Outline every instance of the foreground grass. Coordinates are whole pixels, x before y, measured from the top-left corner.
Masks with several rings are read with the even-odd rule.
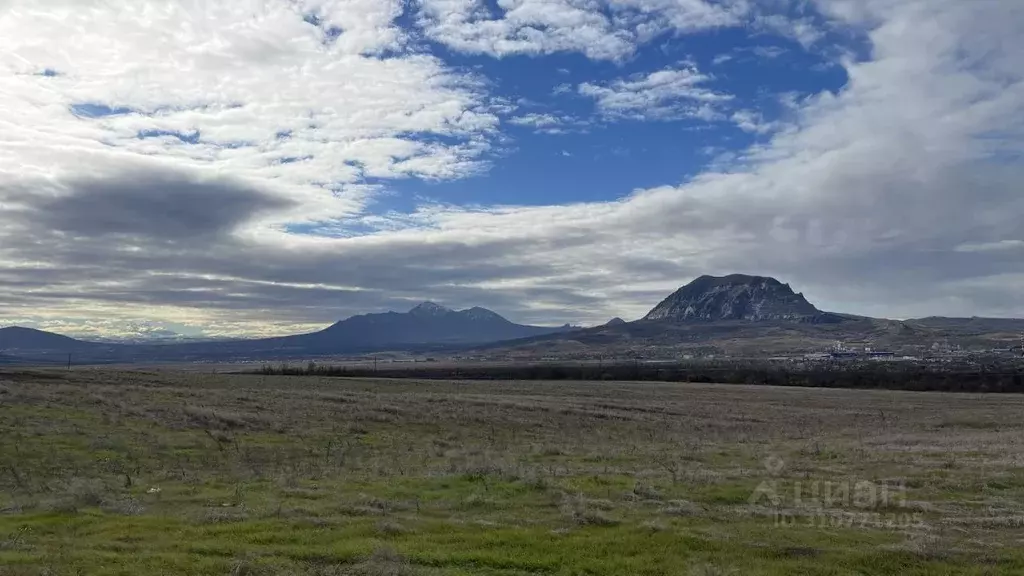
[[[1023,399],[1004,397],[645,383],[434,382],[83,371],[0,373],[0,574],[745,574],[1024,574]]]

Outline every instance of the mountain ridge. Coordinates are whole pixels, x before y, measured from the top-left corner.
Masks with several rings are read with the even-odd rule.
[[[675,291],[653,308],[643,319],[649,321],[665,320],[678,321],[723,321],[727,320],[764,321],[793,321],[819,323],[841,321],[841,317],[822,312],[808,302],[802,293],[795,293],[788,284],[784,284],[772,277],[732,274],[720,277],[705,275],[699,277]]]
[[[306,339],[324,339],[334,343],[349,342],[354,345],[465,344],[482,343],[533,336],[556,332],[563,329],[515,324],[487,308],[475,307],[457,311],[426,300],[405,313],[391,312],[356,315],[335,323],[321,331],[306,335]]]
[[[543,356],[565,352],[572,354],[636,353],[637,349],[671,355],[672,351],[719,349],[727,353],[774,353],[822,350],[838,341],[870,341],[879,346],[923,346],[947,338],[973,346],[1016,345],[1024,319],[930,317],[916,320],[889,320],[820,311],[788,285],[770,277],[735,274],[721,277],[700,276],[663,299],[645,317],[628,323],[618,318],[591,328],[519,325],[484,307],[455,310],[427,300],[404,312],[371,313],[351,316],[316,332],[262,339],[140,344],[115,344],[85,341],[29,328],[0,328],[0,354],[10,358],[42,357],[32,352],[48,352],[53,358],[73,352],[80,361],[214,361],[293,358],[392,351],[446,351],[530,349]]]
[[[0,352],[18,351],[25,356],[40,358],[39,351],[55,356],[73,352],[97,352],[89,358],[105,361],[131,362],[142,361],[184,361],[365,353],[387,351],[420,350],[485,344],[505,340],[512,340],[561,332],[572,329],[568,326],[555,327],[535,326],[517,324],[486,308],[474,307],[457,311],[429,301],[417,305],[407,312],[389,312],[355,315],[334,323],[319,331],[303,334],[256,339],[223,340],[200,342],[168,342],[112,344],[79,340],[70,337],[34,329],[18,327],[0,328]]]
[[[105,346],[103,343],[81,340],[52,332],[32,328],[17,326],[0,328],[0,352],[8,352],[20,350],[79,349],[84,348]]]

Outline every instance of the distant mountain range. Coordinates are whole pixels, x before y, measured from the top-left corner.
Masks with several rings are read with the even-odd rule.
[[[425,302],[404,313],[392,312],[358,315],[338,322],[318,332],[274,338],[196,342],[159,342],[136,343],[86,342],[39,330],[17,327],[0,329],[0,354],[36,360],[58,360],[69,354],[77,355],[79,362],[95,361],[124,362],[262,359],[392,351],[429,350],[443,347],[477,345],[571,331],[573,326],[545,327],[515,324],[493,311],[478,307],[457,311],[429,302]]]
[[[622,354],[652,356],[670,356],[689,353],[717,353],[755,355],[822,350],[839,340],[901,350],[924,350],[926,346],[958,344],[971,347],[1013,347],[1024,328],[1024,320],[969,318],[930,318],[902,321],[868,318],[820,311],[797,292],[774,278],[736,274],[722,277],[702,276],[665,298],[640,320],[629,322],[617,318],[594,328],[529,326],[513,323],[495,312],[477,307],[457,311],[427,301],[404,313],[390,312],[352,316],[315,333],[264,339],[198,342],[128,343],[86,342],[42,331],[16,327],[0,329],[0,362],[63,362],[70,353],[77,363],[277,360],[384,352],[437,352],[472,351],[495,355],[586,357]]]

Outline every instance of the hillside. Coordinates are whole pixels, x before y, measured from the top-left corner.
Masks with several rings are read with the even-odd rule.
[[[735,320],[760,321],[839,322],[841,317],[822,313],[806,300],[803,295],[794,293],[788,284],[783,284],[774,278],[736,274],[723,277],[702,276],[676,291],[652,309],[643,319],[650,321],[666,320],[675,321],[726,321]]]
[[[30,350],[35,351],[44,350],[75,351],[92,349],[104,346],[100,344],[81,341],[65,336],[35,329],[20,327],[0,328],[0,352],[15,353],[19,351]]]

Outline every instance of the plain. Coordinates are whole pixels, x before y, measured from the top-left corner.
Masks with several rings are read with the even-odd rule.
[[[8,370],[0,374],[0,574],[487,574],[502,575],[779,574],[1007,574],[1024,572],[1024,398],[1009,396],[637,382],[421,381],[95,370]]]

